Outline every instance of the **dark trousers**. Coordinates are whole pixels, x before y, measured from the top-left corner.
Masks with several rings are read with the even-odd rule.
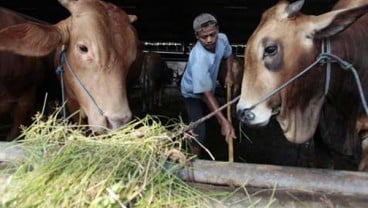
[[[194,122],[208,114],[208,109],[206,104],[200,99],[192,98],[184,98],[184,102],[189,122]],[[206,143],[205,142],[206,132],[206,123],[202,121],[197,127],[193,129],[193,131],[196,135],[196,139],[202,144]],[[199,146],[197,142],[196,141],[192,141],[191,145],[195,146]]]

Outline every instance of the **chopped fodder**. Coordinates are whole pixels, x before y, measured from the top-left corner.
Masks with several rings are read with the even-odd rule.
[[[210,197],[188,185],[176,176],[177,171],[181,168],[180,164],[174,163],[168,165],[166,153],[173,149],[181,150],[182,141],[178,139],[174,141],[171,139],[172,133],[155,118],[148,116],[141,120],[134,121],[125,127],[105,135],[93,136],[85,136],[85,127],[60,123],[54,116],[44,121],[40,116],[36,116],[35,122],[23,132],[24,138],[21,142],[27,157],[19,164],[10,165],[0,173],[3,176],[11,173],[0,196],[1,206],[6,207],[145,207],[209,207]]]

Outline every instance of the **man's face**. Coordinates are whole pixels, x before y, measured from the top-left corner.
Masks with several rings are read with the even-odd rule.
[[[203,46],[206,49],[212,52],[214,52],[216,48],[217,38],[218,40],[218,29],[217,25],[213,24],[211,24],[207,26],[202,28],[196,35],[197,38]]]

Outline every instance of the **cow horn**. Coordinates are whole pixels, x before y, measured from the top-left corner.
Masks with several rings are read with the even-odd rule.
[[[291,3],[290,3],[286,9],[286,12],[289,18],[294,16],[294,15],[300,11],[303,6],[305,1],[303,0],[298,0],[298,1]]]
[[[136,15],[128,15],[128,16],[130,23],[131,23],[135,22],[138,18]]]
[[[79,1],[77,0],[58,0],[59,3],[64,7],[68,9],[70,5],[70,3]]]

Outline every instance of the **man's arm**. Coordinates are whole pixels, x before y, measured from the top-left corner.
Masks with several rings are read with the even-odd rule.
[[[219,111],[219,112],[215,114],[215,116],[217,120],[221,127],[221,131],[222,135],[226,136],[226,140],[230,134],[234,139],[235,137],[235,135],[233,127],[225,117],[221,111]],[[208,91],[203,93],[203,99],[206,104],[210,110],[212,112],[216,111],[219,107],[218,101],[217,101],[215,97],[211,91]]]

